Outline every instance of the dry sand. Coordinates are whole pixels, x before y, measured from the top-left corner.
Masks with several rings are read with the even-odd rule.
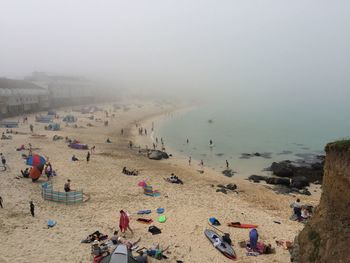
[[[186,262],[231,262],[213,248],[202,232],[209,227],[208,218],[215,215],[223,224],[220,229],[231,234],[238,257],[237,262],[289,262],[289,252],[277,246],[276,254],[251,257],[245,256],[245,249],[239,247],[237,242],[248,239],[249,230],[228,228],[224,223],[232,221],[257,224],[261,240],[274,246],[277,239],[293,240],[295,235],[302,229],[303,225],[289,220],[290,212],[289,204],[296,198],[290,195],[278,195],[262,184],[254,184],[238,178],[227,178],[206,167],[204,175],[197,172],[195,160],[190,168],[185,157],[176,156],[167,160],[153,161],[139,154],[137,149],[131,150],[127,148],[129,139],[140,145],[149,144],[149,138],[136,136],[135,120],[151,130],[150,120],[176,109],[174,107],[147,102],[130,103],[127,111],[117,110],[115,119],[109,118],[109,126],[104,128],[103,123],[89,120],[86,115],[74,113],[78,118],[78,126],[85,126],[91,122],[95,127],[85,128],[69,128],[61,124],[62,130],[57,132],[44,130],[44,124],[35,123],[34,127],[36,133],[48,135],[46,139],[31,139],[29,135],[13,135],[13,140],[0,140],[0,146],[11,169],[5,172],[0,172],[0,195],[4,200],[4,209],[0,209],[0,233],[2,238],[0,248],[0,262],[91,262],[90,245],[79,242],[88,235],[96,230],[111,235],[119,222],[119,209],[127,210],[131,215],[131,226],[135,234],[128,233],[126,237],[135,240],[141,236],[140,247],[149,247],[158,242],[163,248],[170,245],[167,263],[179,260]],[[16,179],[25,165],[20,153],[15,148],[28,143],[41,149],[36,152],[48,157],[59,176],[53,178],[54,189],[63,190],[63,184],[68,178],[72,180],[72,189],[82,189],[90,196],[90,200],[82,204],[74,205],[60,204],[42,200],[40,183],[47,180],[43,175],[36,184],[25,178]],[[87,151],[70,149],[64,141],[51,141],[54,134],[78,139],[87,144],[96,146],[96,151],[87,165],[85,159]],[[149,209],[153,211],[149,216],[162,231],[160,235],[152,236],[148,231],[148,225],[138,223],[136,212],[141,209]],[[143,195],[142,189],[136,185],[142,180],[146,180],[162,193],[160,197],[151,197]],[[239,193],[216,193],[216,185],[234,183],[238,185]],[[172,172],[179,176],[186,184],[176,185],[165,182],[163,178],[169,176]],[[124,166],[142,171],[139,176],[132,177],[124,175],[120,172]],[[167,220],[164,224],[156,222],[157,215],[155,211],[159,207],[164,207]],[[309,197],[301,196],[303,202],[317,204],[319,195],[313,195]],[[29,200],[33,200],[36,206],[36,217],[30,217]],[[57,225],[49,230],[46,225],[48,219],[57,220]],[[29,133],[29,124],[22,124],[16,130]],[[104,112],[98,112],[94,116],[106,120]],[[82,161],[72,162],[71,157],[74,153]],[[34,115],[29,117],[29,123],[34,123]],[[122,127],[125,131],[124,136],[119,135]],[[62,116],[67,113],[62,110],[57,113]],[[111,105],[104,105],[104,109],[111,109]],[[111,140],[111,144],[104,143],[107,138]],[[277,225],[274,220],[282,223]]]

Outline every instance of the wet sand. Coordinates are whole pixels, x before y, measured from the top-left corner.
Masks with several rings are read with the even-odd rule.
[[[214,216],[222,223],[221,230],[230,233],[238,256],[237,262],[289,262],[289,252],[277,246],[276,254],[251,257],[245,256],[245,249],[239,247],[238,242],[248,239],[249,230],[228,228],[225,223],[232,221],[257,224],[261,240],[274,246],[277,239],[293,240],[295,235],[302,229],[303,225],[289,220],[290,212],[289,204],[297,197],[290,195],[278,195],[262,184],[254,184],[239,178],[228,178],[206,167],[203,175],[197,172],[198,165],[195,161],[189,167],[186,157],[176,156],[167,160],[158,161],[150,160],[138,153],[138,149],[128,149],[129,140],[143,147],[150,142],[149,138],[138,136],[135,120],[151,131],[150,120],[155,121],[165,113],[173,111],[176,107],[146,102],[129,102],[129,111],[117,110],[115,119],[109,118],[109,126],[105,128],[102,122],[107,119],[102,111],[94,115],[102,121],[98,122],[87,119],[87,115],[72,113],[78,117],[78,125],[85,128],[70,128],[61,123],[62,131],[44,131],[44,124],[35,123],[34,128],[36,133],[48,135],[46,139],[33,139],[28,135],[13,135],[13,140],[0,140],[1,151],[6,157],[11,170],[0,173],[0,195],[4,200],[4,209],[0,209],[0,233],[2,237],[0,252],[0,262],[91,262],[90,245],[79,242],[88,235],[97,230],[110,236],[119,224],[119,209],[127,210],[131,215],[131,226],[135,234],[127,233],[127,238],[134,240],[141,237],[140,247],[149,247],[158,242],[163,248],[169,246],[168,260],[163,262],[175,262],[179,260],[186,262],[230,262],[211,245],[202,232],[209,227],[208,218]],[[28,143],[41,149],[35,152],[48,157],[58,175],[53,178],[54,189],[63,191],[63,185],[68,178],[72,180],[72,189],[82,189],[90,196],[90,200],[82,204],[72,205],[59,204],[42,200],[40,183],[47,180],[43,175],[36,184],[25,178],[16,179],[20,174],[19,170],[26,167],[21,155],[15,148]],[[96,150],[88,164],[85,160],[87,151],[70,149],[64,141],[51,141],[54,134],[66,137],[77,139],[91,146],[96,145]],[[148,231],[148,225],[138,223],[136,212],[142,209],[151,209],[153,213],[143,218],[151,218],[162,231],[160,235],[152,236]],[[162,194],[158,197],[144,196],[142,189],[136,185],[144,179]],[[215,185],[233,183],[238,184],[238,193],[224,194],[216,191]],[[162,180],[173,172],[184,181],[184,185],[171,184]],[[165,208],[166,222],[162,224],[156,221],[158,216],[154,211],[159,207]],[[123,166],[141,171],[139,176],[131,177],[121,173]],[[299,196],[303,202],[317,205],[319,194],[308,196]],[[29,200],[33,200],[36,206],[36,216],[32,219],[29,209]],[[48,219],[56,220],[58,225],[48,230],[46,224]],[[22,124],[16,130],[29,133],[29,124]],[[81,161],[72,163],[71,158],[74,153]],[[34,118],[33,114],[29,118],[29,123],[34,123]],[[68,113],[61,110],[57,113],[62,116]],[[110,109],[112,105],[104,105],[104,109]],[[104,143],[108,137],[112,144]],[[95,127],[85,127],[89,122]],[[124,127],[124,135],[119,134]],[[149,262],[159,262],[153,259]],[[277,224],[272,221],[282,222]]]

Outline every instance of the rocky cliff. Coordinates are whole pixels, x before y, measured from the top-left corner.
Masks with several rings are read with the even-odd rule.
[[[350,241],[350,139],[327,144],[326,149],[326,160],[324,170],[323,185],[323,190],[320,203],[313,218],[305,227],[296,239],[298,243],[297,254],[295,261],[300,263],[309,262],[350,262],[350,255],[349,251]]]

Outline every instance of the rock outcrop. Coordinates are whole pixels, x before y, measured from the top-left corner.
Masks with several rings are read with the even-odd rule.
[[[296,249],[292,255],[293,262],[305,263],[308,262],[350,262],[350,258],[348,250],[350,242],[350,148],[350,140],[345,140],[328,144],[326,147],[326,160],[324,169],[323,186],[323,191],[321,197],[320,203],[316,210],[315,214],[296,239],[297,241]]]

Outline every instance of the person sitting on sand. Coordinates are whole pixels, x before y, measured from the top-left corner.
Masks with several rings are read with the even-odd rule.
[[[22,169],[21,172],[21,173],[24,178],[28,178],[30,173],[29,170],[29,168],[27,168],[23,171]]]
[[[117,245],[119,243],[118,238],[119,240],[119,236],[118,235],[119,231],[115,230],[112,237],[110,239],[114,245]]]
[[[129,251],[131,251],[133,247],[135,247],[141,240],[141,236],[137,241],[133,242],[129,240],[125,240],[121,237],[118,237],[118,243],[123,244],[126,246]]]
[[[107,137],[106,143],[111,143],[111,140],[108,138]]]
[[[107,253],[106,255],[110,254],[108,252],[108,247],[102,244],[100,245],[99,241],[98,240],[94,240],[96,241],[93,241],[91,249],[91,253],[95,256],[99,256],[105,253]]]
[[[79,160],[74,154],[72,157],[72,161],[79,161]]]
[[[66,192],[70,192],[71,190],[70,184],[71,180],[69,178],[66,183],[64,185],[64,191]]]
[[[165,259],[167,258],[164,254],[164,252],[168,250],[169,248],[169,246],[166,248],[162,250],[160,248],[159,244],[158,244],[154,247],[146,250],[147,255],[159,260],[165,258]],[[143,250],[141,249],[138,252]]]
[[[306,220],[310,218],[310,214],[307,208],[308,207],[302,206],[301,211],[301,218],[302,220]]]
[[[173,174],[175,173],[171,173],[171,178],[170,176],[169,182],[177,184],[183,184],[183,181],[180,179],[175,175]]]

